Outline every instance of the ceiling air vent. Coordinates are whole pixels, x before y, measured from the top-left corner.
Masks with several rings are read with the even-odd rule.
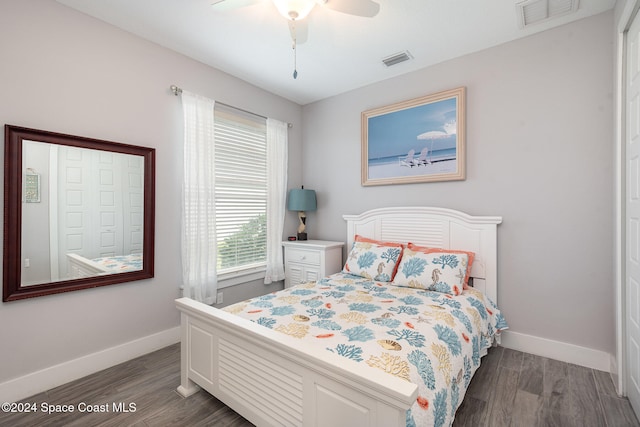
[[[553,18],[577,11],[579,4],[579,0],[526,0],[516,4],[519,23],[520,28],[524,28],[530,25],[546,21]]]
[[[403,52],[397,53],[382,59],[382,62],[388,67],[395,65],[413,58],[409,51],[405,51]]]

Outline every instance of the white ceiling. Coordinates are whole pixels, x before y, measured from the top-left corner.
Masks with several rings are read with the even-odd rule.
[[[280,15],[270,0],[263,0],[258,4],[224,12],[218,11],[211,7],[212,0],[56,0],[61,3],[209,65],[302,105],[457,57],[510,41],[609,10],[615,6],[615,0],[580,0],[578,11],[521,29],[518,24],[517,0],[373,0],[380,4],[380,12],[373,19],[349,15],[317,5],[307,18],[308,40],[297,47],[297,79],[293,79],[293,50],[287,21]],[[380,62],[385,57],[406,50],[412,54],[412,60],[388,68]]]

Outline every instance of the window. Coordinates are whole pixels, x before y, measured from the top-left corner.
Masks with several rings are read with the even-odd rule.
[[[266,264],[267,244],[266,220],[267,210],[267,164],[266,119],[216,103],[214,131],[215,135],[215,181],[217,258],[217,272],[219,277],[238,274],[264,268]]]
[[[284,278],[281,242],[284,229],[288,152],[288,124],[273,118],[259,118],[249,113],[219,104],[204,96],[182,91],[184,138],[182,233],[181,247],[182,251],[183,295],[208,304],[215,303],[219,280],[224,281],[227,286],[263,277],[265,285]]]

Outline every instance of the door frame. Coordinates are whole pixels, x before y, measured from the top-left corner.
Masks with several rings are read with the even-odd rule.
[[[626,153],[625,149],[626,141],[626,67],[627,63],[626,48],[626,33],[637,14],[640,7],[640,0],[626,0],[625,4],[619,9],[615,8],[617,18],[615,22],[616,42],[615,86],[617,102],[615,104],[615,158],[614,170],[615,196],[614,270],[616,321],[616,356],[612,357],[610,372],[618,393],[623,396],[627,395],[626,375],[627,371],[626,344],[627,337],[626,322],[626,235]]]

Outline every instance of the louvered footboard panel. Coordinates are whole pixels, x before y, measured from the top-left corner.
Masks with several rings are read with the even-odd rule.
[[[273,419],[273,425],[290,426],[301,426],[303,420],[302,377],[240,346],[221,338],[219,342],[219,357],[218,370],[220,391],[238,400],[246,402],[255,407],[264,417]]]

